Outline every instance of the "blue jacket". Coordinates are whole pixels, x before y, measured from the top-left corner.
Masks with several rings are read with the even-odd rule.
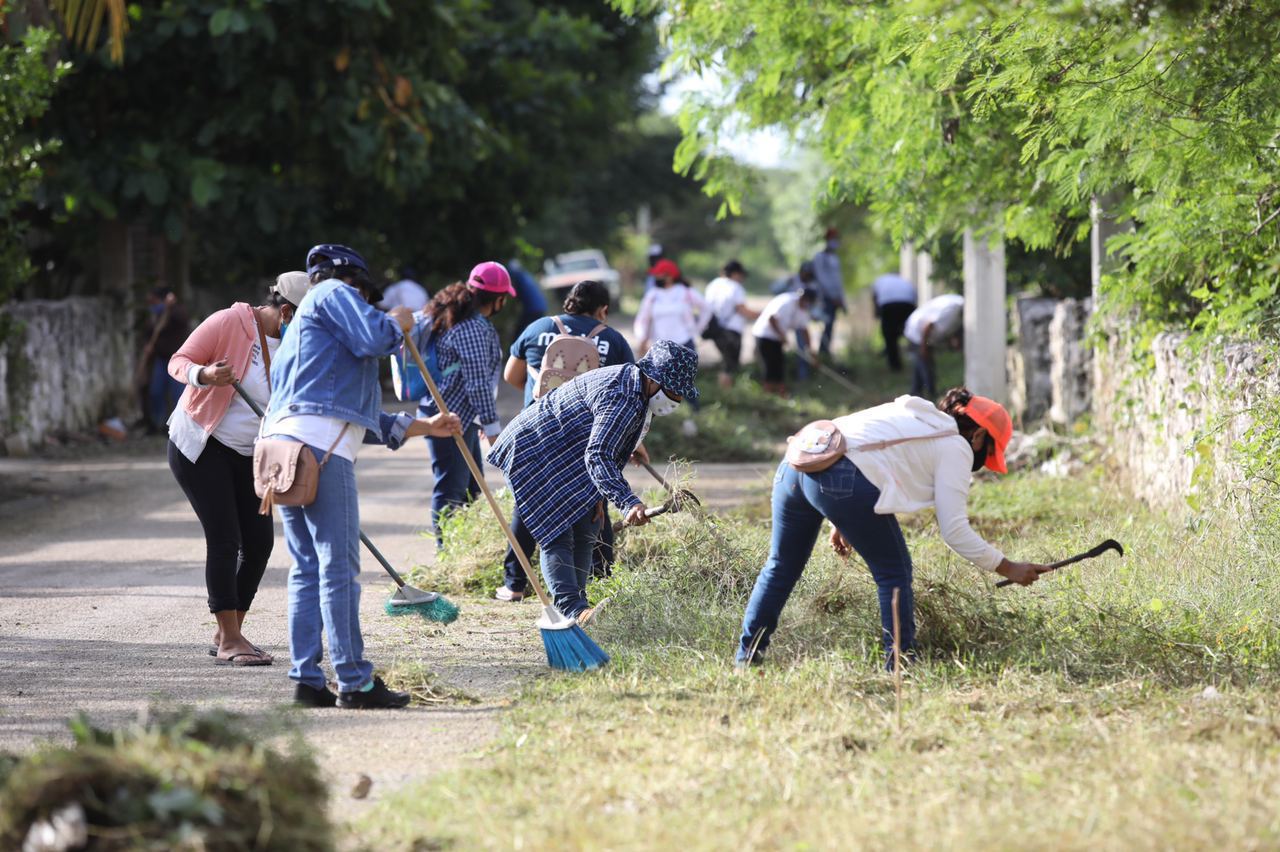
[[[314,285],[299,305],[271,365],[271,396],[265,419],[265,435],[284,417],[297,414],[311,414],[349,421],[366,429],[365,443],[384,443],[393,449],[398,448],[413,417],[407,414],[392,415],[381,411],[381,390],[378,378],[378,358],[395,351],[402,338],[397,322],[364,301],[356,290],[335,278]]]

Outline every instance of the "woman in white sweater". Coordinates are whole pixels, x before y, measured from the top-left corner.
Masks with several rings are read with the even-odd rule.
[[[1004,451],[1012,434],[1011,418],[1002,405],[958,387],[948,392],[937,407],[922,398],[909,396],[834,420],[847,445],[846,455],[821,472],[802,473],[784,460],[777,471],[772,498],[773,522],[771,552],[748,601],[736,658],[739,666],[761,662],[782,611],[811,554],[824,519],[832,521],[830,544],[842,557],[855,550],[867,564],[878,587],[883,645],[892,668],[893,592],[899,589],[900,641],[902,652],[909,652],[914,644],[912,562],[895,515],[934,507],[944,543],[979,568],[995,572],[1022,585],[1031,585],[1046,568],[1041,564],[1012,562],[970,528],[966,505],[972,473],[983,467],[1005,473]]]

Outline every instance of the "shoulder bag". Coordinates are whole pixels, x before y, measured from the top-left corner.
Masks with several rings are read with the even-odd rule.
[[[843,434],[831,420],[819,420],[808,424],[788,439],[785,459],[795,470],[806,473],[817,473],[833,467],[849,450]],[[861,451],[875,451],[911,441],[934,439],[959,434],[951,431],[941,431],[932,434],[891,439],[859,445],[854,450]]]

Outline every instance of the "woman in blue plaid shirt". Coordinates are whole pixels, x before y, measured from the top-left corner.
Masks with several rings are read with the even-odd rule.
[[[495,401],[503,358],[497,331],[488,319],[502,309],[508,296],[515,296],[507,269],[497,262],[484,262],[473,268],[466,283],[456,283],[438,292],[420,315],[416,336],[423,341],[428,322],[440,373],[439,390],[450,410],[459,416],[464,428],[463,436],[478,466],[483,466],[479,436],[482,430],[487,440],[492,441],[502,430]],[[435,479],[432,497],[432,519],[439,547],[442,543],[439,518],[444,511],[464,505],[478,489],[459,448],[452,438],[427,438]],[[425,417],[438,412],[430,395],[419,402],[419,410]]]
[[[670,415],[684,398],[696,400],[697,354],[669,340],[661,340],[639,362],[595,369],[561,386],[523,410],[500,435],[488,460],[504,470],[522,520],[542,550],[542,572],[559,611],[585,625],[592,618],[585,592],[603,497],[625,512],[626,524],[646,524],[645,507],[622,475],[622,467],[639,446],[654,415]]]

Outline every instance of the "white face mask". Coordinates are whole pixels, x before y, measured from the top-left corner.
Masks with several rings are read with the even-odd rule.
[[[667,396],[665,392],[660,389],[649,399],[649,412],[656,416],[666,416],[677,410],[679,403]]]

